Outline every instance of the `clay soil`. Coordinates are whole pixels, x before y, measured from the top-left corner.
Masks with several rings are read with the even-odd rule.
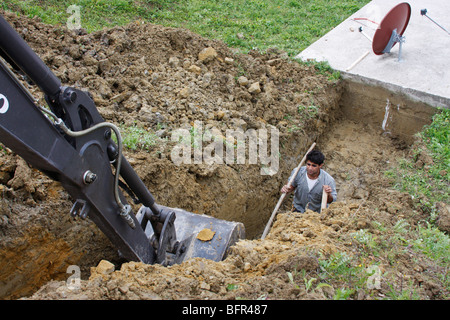
[[[374,221],[389,227],[403,219],[413,226],[424,216],[415,211],[409,195],[392,190],[384,175],[385,170],[396,166],[396,159],[405,156],[408,150],[376,127],[342,118],[338,108],[343,85],[328,80],[328,75],[321,75],[312,67],[296,63],[275,49],[262,53],[241,54],[220,42],[205,39],[187,30],[167,28],[139,22],[90,34],[71,31],[7,13],[2,13],[64,84],[89,90],[103,118],[123,127],[137,126],[156,133],[156,144],[148,150],[126,150],[126,156],[159,204],[244,223],[247,237],[233,246],[227,258],[220,263],[198,258],[168,267],[123,261],[105,236],[88,220],[73,220],[69,214],[73,201],[59,185],[31,167],[11,151],[5,148],[0,154],[0,297],[4,299],[252,299],[330,299],[339,286],[333,283],[316,290],[308,290],[301,277],[318,277],[320,259],[339,253],[354,255],[361,249],[353,239],[357,230],[369,230],[375,234]],[[175,165],[170,156],[170,132],[176,128],[190,128],[195,120],[224,132],[228,128],[256,129],[276,127],[280,133],[280,167],[275,175],[260,175],[261,165]],[[280,195],[279,190],[313,141],[327,156],[324,169],[336,178],[339,201],[331,205],[323,215],[308,211],[304,214],[289,212],[291,199],[287,199],[266,239],[259,238]],[[396,257],[397,264],[384,263],[380,267],[388,279],[398,279],[399,274],[413,284],[422,299],[438,298],[443,291],[427,273],[427,261],[409,252]],[[70,290],[66,281],[70,274],[65,272],[70,264],[82,268],[80,289]],[[353,294],[352,298],[385,297],[390,288],[383,282],[380,289]],[[204,60],[199,54],[204,48],[214,48],[216,54]],[[31,92],[44,104],[43,95],[33,86],[25,82]],[[258,83],[260,90],[249,90],[253,83]],[[307,112],[298,106],[315,106]],[[292,284],[287,274],[297,275]],[[249,84],[238,82],[244,75]]]

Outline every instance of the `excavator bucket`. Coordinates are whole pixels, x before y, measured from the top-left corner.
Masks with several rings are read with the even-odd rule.
[[[166,265],[170,265],[183,262],[191,258],[199,257],[215,261],[220,261],[226,258],[230,247],[235,244],[238,240],[245,238],[245,229],[242,223],[218,219],[211,216],[189,212],[178,208],[172,208],[156,205],[161,212],[173,212],[175,217],[173,220],[167,219],[168,223],[173,223],[173,238],[178,240],[176,247],[163,253],[161,257],[157,258],[157,262]],[[145,229],[145,233],[149,239],[153,239],[154,229],[149,223]],[[142,207],[135,217],[141,222],[145,213],[146,207]],[[171,246],[163,243],[165,241],[170,241],[170,239],[160,239],[160,243],[159,247],[166,248],[171,248]],[[171,232],[163,228],[161,234],[162,238],[171,236]],[[161,255],[160,251],[157,255]]]

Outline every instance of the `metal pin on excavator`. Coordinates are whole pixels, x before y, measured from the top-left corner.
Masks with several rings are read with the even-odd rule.
[[[230,246],[243,237],[245,232],[242,223],[231,222],[188,212],[184,210],[158,205],[150,192],[122,154],[122,143],[120,133],[115,125],[105,122],[99,113],[89,93],[75,88],[62,86],[60,81],[11,26],[0,15],[0,72],[0,142],[22,157],[30,164],[61,184],[75,201],[71,211],[71,216],[89,217],[110,240],[125,259],[150,264],[157,263],[165,265],[180,263],[192,257],[201,257],[217,261],[224,259]],[[36,101],[16,77],[9,66],[24,73],[43,91],[49,109],[38,106]],[[119,187],[132,194],[143,205],[135,215]],[[206,227],[214,230],[215,234],[209,241],[202,241],[195,236]],[[112,132],[117,136],[117,144],[112,140]]]

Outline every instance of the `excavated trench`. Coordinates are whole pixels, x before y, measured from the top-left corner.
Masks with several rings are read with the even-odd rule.
[[[179,207],[193,212],[211,214],[217,218],[245,223],[247,239],[259,238],[279,197],[279,189],[312,141],[317,141],[317,146],[326,156],[325,169],[336,179],[339,201],[364,201],[372,197],[373,187],[381,184],[380,176],[384,170],[395,166],[396,160],[406,154],[414,133],[430,120],[433,108],[410,101],[406,98],[384,91],[384,98],[379,94],[380,88],[366,88],[347,82],[344,87],[356,86],[358,92],[362,91],[372,99],[355,99],[345,91],[327,115],[328,122],[304,135],[297,132],[281,138],[280,172],[273,176],[261,176],[259,169],[243,165],[235,169],[225,165],[212,167],[199,165],[180,168],[167,161],[153,161],[149,164],[147,155],[129,153],[132,163],[159,201],[168,206]],[[14,220],[13,214],[23,215],[22,228],[18,233],[2,233],[2,239],[7,240],[1,251],[1,298],[8,299],[30,295],[46,282],[56,279],[65,279],[69,276],[66,272],[69,265],[81,266],[83,280],[90,276],[89,269],[104,259],[119,265],[123,262],[104,235],[90,221],[74,221],[67,215],[72,204],[58,184],[47,179],[24,163],[21,159],[17,159],[14,181],[33,193],[32,199],[28,198],[23,202],[14,199],[10,193],[18,192],[4,186],[1,191],[5,196],[1,202],[2,206],[3,232],[6,219]],[[402,106],[389,114],[387,124],[391,131],[386,130],[385,116],[382,112],[389,100],[395,106]],[[288,196],[279,212],[289,211],[291,200]],[[424,117],[414,116],[414,123],[404,120],[411,117],[411,111]],[[407,128],[408,133],[396,130],[395,123],[403,123],[399,129]],[[31,177],[32,184],[19,180]],[[42,201],[36,197],[42,192]],[[355,105],[355,101],[362,101],[361,105]],[[406,112],[405,107],[412,108]],[[374,92],[377,98],[373,99]]]
[[[195,119],[222,132],[238,126],[248,131],[275,128],[279,134],[279,164],[273,175],[261,174],[262,164],[175,164],[170,153],[170,145],[161,143],[149,151],[126,151],[125,155],[154,196],[159,204],[244,223],[247,239],[259,238],[280,195],[279,190],[311,144],[315,141],[326,157],[325,169],[336,178],[339,201],[364,201],[374,196],[374,186],[382,186],[382,172],[407,152],[415,133],[430,121],[434,108],[382,88],[346,81],[331,84],[325,76],[316,74],[313,68],[291,63],[276,51],[266,54],[235,55],[221,43],[203,39],[189,32],[154,26],[132,25],[90,35],[61,36],[59,31],[34,21],[26,21],[26,28],[13,15],[7,15],[34,49],[63,81],[89,88],[102,115],[109,121],[160,129],[160,137],[177,128],[189,128]],[[82,280],[90,277],[90,268],[105,258],[118,266],[123,262],[106,237],[88,220],[74,220],[68,215],[73,202],[60,186],[31,167],[7,149],[2,149],[0,160],[0,239],[0,299],[14,299],[30,295],[51,280],[64,280],[68,278],[67,267],[74,264],[80,267]],[[207,47],[214,47],[218,54],[211,59],[199,62],[197,54]],[[153,36],[155,42],[139,49],[128,41],[151,41]],[[53,52],[47,54],[41,43],[42,38],[48,39]],[[263,87],[259,91],[249,93],[250,85],[257,82]],[[289,210],[291,199],[286,199],[281,211]],[[244,74],[250,84],[241,84],[238,79]],[[164,121],[159,123],[156,117],[163,117]],[[29,88],[35,94],[39,94],[35,88]]]

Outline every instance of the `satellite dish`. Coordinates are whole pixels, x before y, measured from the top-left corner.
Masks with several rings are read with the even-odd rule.
[[[403,35],[409,22],[411,14],[411,6],[405,2],[397,5],[388,12],[381,22],[373,37],[372,46],[373,52],[377,55],[381,55],[385,53],[389,53],[398,41],[400,45],[398,60],[401,61],[401,55],[402,45],[405,41],[405,37]]]
[[[398,57],[398,61],[401,61],[401,57],[402,45],[405,41],[405,37],[403,35],[409,22],[411,14],[411,7],[408,3],[404,2],[397,5],[388,12],[379,24],[376,22],[367,18],[353,18],[353,20],[364,25],[360,20],[366,20],[374,24],[378,25],[373,38],[364,33],[362,27],[359,27],[359,32],[372,42],[372,50],[377,55],[381,55],[385,53],[389,53],[398,41],[400,45]],[[346,70],[347,72],[364,59],[371,51],[367,51]]]

